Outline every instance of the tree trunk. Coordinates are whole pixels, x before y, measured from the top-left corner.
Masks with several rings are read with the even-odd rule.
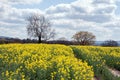
[[[41,36],[38,36],[38,43],[42,43]]]

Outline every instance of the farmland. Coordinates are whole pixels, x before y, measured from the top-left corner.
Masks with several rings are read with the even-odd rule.
[[[93,80],[94,77],[100,77],[104,80],[120,80],[119,76],[116,76],[111,73],[109,69],[110,67],[119,71],[120,69],[120,48],[118,47],[106,47],[86,46],[68,46],[55,44],[49,45],[51,44],[6,44],[4,45],[0,45],[0,79],[5,80]]]

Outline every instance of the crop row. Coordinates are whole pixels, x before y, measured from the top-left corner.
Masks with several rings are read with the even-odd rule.
[[[79,59],[83,59],[82,60],[87,62],[89,65],[93,66],[93,67],[95,74],[95,75],[100,76],[101,74],[104,78],[104,80],[119,80],[120,78],[114,77],[108,69],[108,67],[116,68],[116,69],[120,70],[120,48],[114,48],[108,47],[110,48],[106,47],[108,48],[104,47],[100,47],[88,46],[72,46],[72,47],[74,51],[75,56]]]

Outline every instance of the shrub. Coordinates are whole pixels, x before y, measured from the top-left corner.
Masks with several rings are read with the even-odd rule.
[[[109,47],[114,47],[118,46],[118,42],[113,40],[107,40],[105,41],[100,45],[104,46]]]

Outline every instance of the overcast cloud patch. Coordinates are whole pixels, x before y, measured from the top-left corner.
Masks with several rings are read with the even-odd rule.
[[[44,0],[35,0],[37,1],[31,0],[0,0],[1,1],[0,4],[0,30],[2,30],[2,32],[0,32],[1,35],[12,36],[16,36],[22,38],[23,38],[27,37],[26,30],[25,26],[26,26],[25,18],[29,15],[35,13],[45,14],[49,19],[52,23],[54,28],[55,28],[57,33],[58,33],[57,38],[66,36],[66,38],[71,39],[72,35],[77,31],[88,31],[92,32],[96,35],[97,39],[97,40],[110,39],[114,38],[116,40],[120,40],[120,38],[116,37],[115,36],[115,35],[119,36],[118,35],[120,31],[120,26],[119,21],[120,23],[120,17],[118,17],[115,13],[118,7],[118,5],[116,5],[116,1],[120,1],[118,0],[74,0],[76,1],[69,3],[71,4],[59,4],[55,6],[51,6],[47,8],[45,9],[47,10],[42,11],[39,9],[28,9],[30,8],[24,9],[19,9],[15,7],[11,6],[13,5],[28,4],[37,4]],[[19,30],[16,30],[17,29]]]

